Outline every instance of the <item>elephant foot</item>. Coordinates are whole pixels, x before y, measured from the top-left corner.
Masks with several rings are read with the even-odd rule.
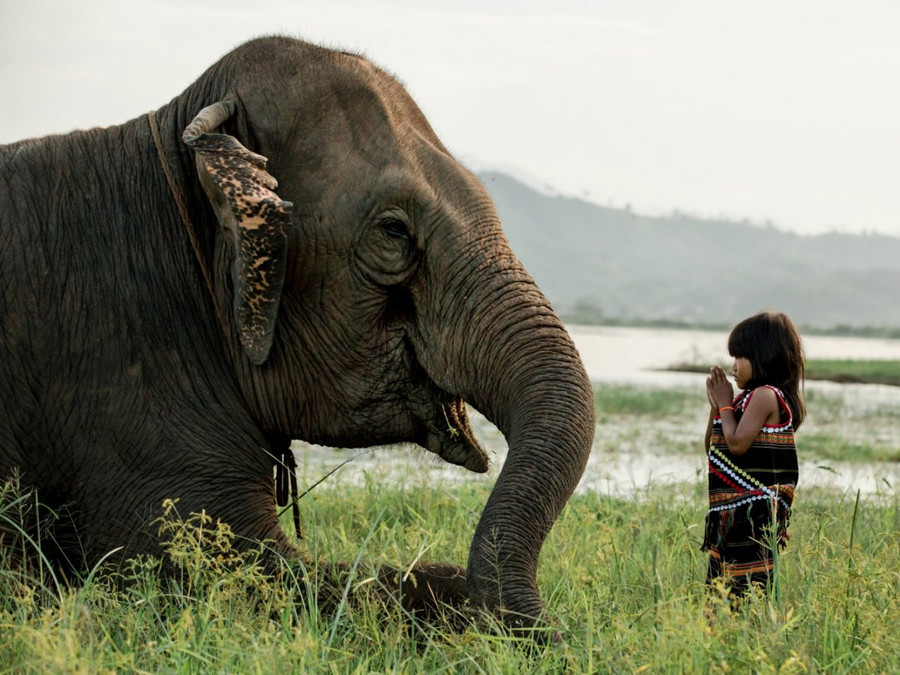
[[[407,620],[418,625],[460,634],[473,623],[475,615],[469,605],[465,569],[455,565],[431,563],[423,563],[406,570],[385,565],[369,574],[358,569],[351,579],[351,567],[346,564],[331,565],[317,571],[317,599],[319,612],[325,616],[333,615],[343,603],[358,607],[364,601],[378,603],[386,616],[396,613],[398,606]]]
[[[461,632],[472,623],[474,616],[469,605],[465,569],[454,565],[432,563],[418,565],[407,571],[385,566],[379,570],[377,581],[384,594],[383,598],[388,606],[391,601],[398,602],[405,612],[415,620],[425,625],[437,627],[454,632]]]

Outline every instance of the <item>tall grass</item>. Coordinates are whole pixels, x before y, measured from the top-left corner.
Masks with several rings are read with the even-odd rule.
[[[326,616],[305,607],[311,600],[295,575],[274,580],[261,572],[253,554],[237,554],[228,525],[171,510],[163,524],[171,541],[163,557],[179,571],[173,576],[159,576],[161,559],[140,559],[112,574],[93,574],[77,587],[41,585],[34,569],[26,577],[7,560],[0,567],[0,668],[5,672],[117,671],[156,672],[288,671],[295,672],[722,672],[891,672],[900,668],[900,634],[896,629],[900,583],[900,497],[891,491],[876,502],[857,501],[856,495],[799,490],[789,546],[779,559],[781,593],[777,598],[756,596],[735,612],[722,597],[704,591],[705,555],[699,551],[705,495],[701,486],[666,488],[650,485],[629,501],[593,494],[575,496],[546,541],[538,578],[548,609],[563,637],[563,644],[528,648],[518,639],[470,628],[458,635],[412,624],[399,607],[366,597]],[[474,527],[490,488],[486,484],[454,486],[386,483],[376,475],[362,487],[321,487],[304,499],[305,546],[314,558],[409,565],[416,559],[463,562]],[[369,579],[366,565],[361,565],[353,587],[364,588]],[[9,493],[2,513],[11,514]]]

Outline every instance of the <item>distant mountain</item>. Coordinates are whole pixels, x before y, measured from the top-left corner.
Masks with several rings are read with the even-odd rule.
[[[567,319],[671,320],[712,324],[733,323],[763,308],[785,310],[798,324],[821,328],[841,326],[900,327],[900,238],[878,235],[829,234],[804,236],[742,222],[700,219],[676,213],[667,217],[648,217],[623,209],[605,207],[573,198],[538,192],[504,173],[485,171],[478,175],[492,195],[513,250],[560,313]]]

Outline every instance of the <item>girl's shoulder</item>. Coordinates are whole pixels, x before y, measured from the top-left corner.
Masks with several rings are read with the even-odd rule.
[[[781,409],[786,417],[789,424],[792,420],[792,413],[783,393],[778,388],[771,385],[762,385],[752,390],[748,390],[742,402],[742,409],[745,411],[752,398],[758,402],[754,405],[761,405],[771,410]]]
[[[771,392],[771,396],[772,395],[783,397],[782,391],[778,388],[772,385],[766,384],[757,387],[751,390],[748,390],[749,395],[764,392],[764,391]]]
[[[784,398],[782,393],[776,388],[770,385],[763,385],[751,390],[745,391],[745,395],[742,401],[742,406],[745,410],[752,399],[757,400],[757,405],[762,402],[773,406],[777,405],[778,401]]]

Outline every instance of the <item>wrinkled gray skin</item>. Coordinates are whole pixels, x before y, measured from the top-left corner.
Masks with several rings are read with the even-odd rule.
[[[226,56],[179,96],[156,112],[163,153],[211,271],[214,302],[162,168],[147,115],[115,127],[20,142],[0,148],[0,476],[20,470],[22,481],[62,515],[54,531],[57,558],[82,569],[120,545],[130,554],[159,551],[153,522],[165,498],[178,498],[181,514],[204,509],[250,541],[273,540],[282,555],[303,557],[276,522],[271,452],[291,438],[347,448],[410,441],[473,471],[486,471],[488,458],[470,433],[462,401],[470,403],[498,426],[509,442],[509,454],[473,536],[466,574],[468,597],[516,626],[537,623],[544,612],[535,579],[541,544],[583,473],[594,429],[592,393],[578,353],[548,302],[511,252],[487,192],[448,152],[399,83],[361,58],[280,37],[249,42]],[[234,153],[218,166],[203,159],[203,148],[215,144],[268,157],[269,186],[259,157],[236,178],[227,174]],[[242,209],[234,185],[265,200]]]

